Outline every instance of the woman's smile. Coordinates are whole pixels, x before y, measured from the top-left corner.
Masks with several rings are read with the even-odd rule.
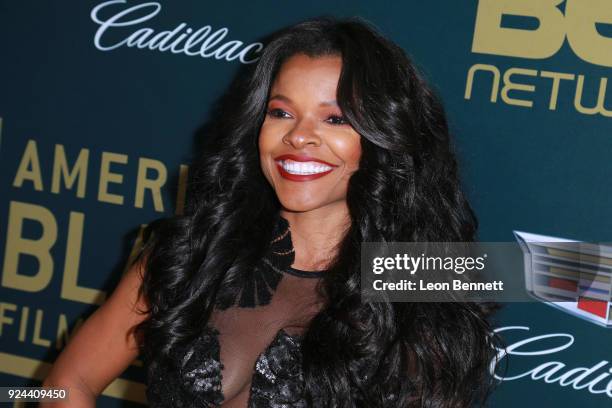
[[[282,64],[270,90],[265,119],[260,129],[259,140],[260,163],[264,175],[274,190],[283,207],[288,210],[303,212],[326,207],[330,208],[345,203],[349,180],[354,172],[358,170],[361,153],[361,137],[346,119],[336,100],[337,87],[342,67],[342,58],[336,55],[311,58],[304,54],[295,54]]]
[[[275,158],[275,163],[280,174],[283,178],[294,181],[310,181],[324,176],[328,174],[338,166],[325,161],[310,157],[311,156],[299,156],[291,154],[285,154]]]

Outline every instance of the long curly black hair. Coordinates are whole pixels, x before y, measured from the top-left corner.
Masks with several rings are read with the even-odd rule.
[[[259,167],[258,136],[265,114],[270,87],[283,61],[299,52],[311,57],[335,55],[342,57],[342,68],[337,91],[337,100],[346,119],[361,136],[362,153],[358,169],[350,179],[346,198],[352,223],[322,281],[326,304],[311,322],[303,338],[302,348],[306,398],[312,403],[312,395],[322,396],[325,407],[382,407],[384,395],[397,394],[397,407],[466,407],[485,400],[492,385],[488,369],[494,355],[493,336],[486,307],[473,303],[368,303],[360,295],[360,247],[362,242],[474,241],[478,222],[462,191],[447,122],[441,102],[402,49],[360,18],[341,19],[322,17],[305,21],[273,34],[253,68],[242,82],[240,102],[224,112],[207,137],[205,148],[192,166],[185,214],[158,220],[148,226],[141,258],[146,271],[141,291],[149,302],[149,318],[137,327],[143,336],[143,352],[158,359],[168,358],[172,347],[195,338],[207,323],[219,297],[236,296],[234,283],[246,278],[254,264],[265,254],[273,233],[274,215],[280,210],[280,202]]]

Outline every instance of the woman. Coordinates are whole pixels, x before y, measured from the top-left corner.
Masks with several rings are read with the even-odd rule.
[[[360,297],[360,244],[367,241],[473,241],[478,222],[461,191],[443,107],[402,50],[361,20],[320,18],[303,22],[275,34],[267,44],[237,103],[223,107],[223,113],[194,169],[185,215],[157,221],[149,225],[142,254],[109,300],[86,323],[59,358],[46,383],[70,385],[81,391],[72,394],[93,406],[94,398],[142,351],[148,371],[147,395],[151,406],[298,407],[466,407],[485,399],[489,387],[488,365],[493,355],[492,336],[484,308],[472,303],[369,303]]]

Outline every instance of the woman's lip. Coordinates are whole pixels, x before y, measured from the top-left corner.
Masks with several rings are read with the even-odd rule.
[[[324,176],[328,174],[335,169],[333,168],[327,171],[319,173],[313,174],[304,175],[294,174],[287,172],[277,160],[276,166],[279,171],[280,175],[284,178],[289,180],[302,182],[303,181],[308,181],[316,179]],[[278,160],[283,160],[282,158]],[[307,160],[310,161],[312,160]]]
[[[333,167],[337,167],[339,166],[310,156],[304,155],[287,154],[283,154],[274,158],[275,161],[291,160],[299,162],[317,162]],[[325,172],[321,174],[326,174]]]

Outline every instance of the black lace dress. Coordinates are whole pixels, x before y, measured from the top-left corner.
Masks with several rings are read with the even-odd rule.
[[[200,336],[189,344],[173,351],[173,360],[179,363],[174,368],[160,367],[156,361],[144,361],[147,368],[147,388],[146,393],[150,407],[217,407],[225,401],[221,384],[223,364],[220,360],[219,330],[208,324],[203,330]],[[281,328],[268,346],[257,358],[252,374],[248,403],[248,408],[295,408],[308,406],[303,397],[302,355],[300,349],[301,335],[291,335]],[[279,215],[275,228],[275,233],[270,252],[254,275],[252,281],[244,287],[238,302],[241,307],[252,307],[269,303],[272,294],[285,274],[289,274],[303,278],[320,278],[325,272],[301,271],[292,267],[294,256],[288,221]]]

